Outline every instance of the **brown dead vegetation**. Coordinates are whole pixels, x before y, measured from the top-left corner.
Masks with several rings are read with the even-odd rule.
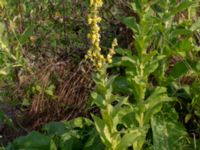
[[[71,61],[53,61],[51,62],[46,62],[47,66],[38,67],[36,73],[30,75],[25,78],[20,84],[16,90],[16,93],[20,94],[22,98],[25,94],[26,96],[26,91],[22,90],[25,87],[35,82],[39,82],[42,86],[42,90],[33,96],[31,102],[31,106],[27,109],[27,113],[23,118],[30,118],[25,120],[25,125],[31,126],[35,129],[40,128],[44,124],[50,121],[56,120],[70,119],[79,116],[83,116],[86,112],[85,108],[86,104],[86,100],[88,99],[89,93],[92,87],[93,87],[93,83],[91,79],[91,68],[90,64],[86,63],[85,61],[81,61],[79,64],[75,64]],[[49,96],[45,95],[45,89],[52,83],[56,86],[55,91],[53,96]],[[56,78],[56,81],[53,79]]]

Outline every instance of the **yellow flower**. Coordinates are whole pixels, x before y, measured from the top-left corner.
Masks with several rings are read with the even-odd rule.
[[[93,26],[93,31],[94,33],[98,33],[100,30],[99,26],[96,24]]]
[[[99,56],[101,60],[104,60],[104,56],[102,55]]]
[[[117,39],[115,38],[112,43],[112,48],[116,47],[118,44]]]
[[[90,5],[91,7],[94,3],[94,0],[90,0]]]
[[[87,36],[91,43],[91,48],[88,50],[87,55],[85,58],[90,60],[93,64],[93,66],[95,66],[97,70],[101,69],[105,64],[106,62],[110,63],[112,62],[112,58],[115,53],[114,48],[115,50],[115,46],[117,46],[117,41],[115,38],[112,43],[112,47],[109,51],[109,53],[105,59],[104,55],[101,52],[100,42],[100,38],[101,36],[99,32],[100,32],[100,29],[99,24],[101,21],[102,20],[100,16],[99,18],[99,8],[101,8],[103,4],[103,1],[101,0],[90,0],[90,10],[88,16],[88,23],[90,26],[91,31],[90,32]]]
[[[108,63],[112,63],[112,59],[107,59]]]
[[[111,48],[109,52],[109,54],[114,55],[116,52],[115,53],[114,49]]]
[[[107,56],[108,59],[111,59],[112,57],[111,53],[110,55],[109,53]]]
[[[97,67],[100,68],[104,65],[100,62],[98,62]]]
[[[89,17],[88,20],[88,24],[91,24],[93,20],[93,19]]]

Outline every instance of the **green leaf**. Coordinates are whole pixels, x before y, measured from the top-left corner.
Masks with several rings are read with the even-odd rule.
[[[135,66],[136,64],[136,60],[132,57],[122,56],[124,57],[114,57],[113,59],[113,63],[111,64],[112,68],[114,66],[121,66],[130,67],[130,68]]]
[[[189,70],[188,66],[187,66],[185,61],[180,61],[182,62],[177,62],[174,66],[170,73],[169,78],[175,79],[178,78],[183,75],[187,73]]]
[[[112,146],[111,143],[111,135],[108,128],[105,123],[104,120],[103,120],[98,117],[93,115],[92,118],[94,119],[94,123],[96,127],[96,129],[98,132],[102,141],[107,147],[111,147]]]
[[[183,11],[188,8],[194,4],[196,3],[193,1],[187,0],[183,0],[183,1],[179,3],[171,10],[170,11],[167,15],[167,17],[176,15],[178,13]]]
[[[142,5],[141,0],[134,0],[133,4],[132,2],[131,5],[132,7],[135,11],[140,12],[142,9]]]
[[[171,39],[179,37],[181,35],[183,35],[188,36],[194,34],[190,31],[192,30],[181,28],[176,28],[178,29],[174,29],[170,34],[170,37]]]
[[[195,66],[194,68],[198,73],[200,70],[200,61],[197,61]]]
[[[133,112],[133,109],[131,105],[129,104],[128,99],[126,96],[125,98],[121,98],[121,99],[113,108],[111,114],[112,122],[113,126],[117,127],[117,125],[121,123],[122,124],[126,126],[133,126],[137,123],[133,122],[135,123],[131,122],[134,121],[134,117],[132,116],[134,116],[132,112]]]
[[[127,49],[118,48],[115,50],[117,54],[119,54],[123,56],[126,56],[131,57],[132,55],[132,51]]]
[[[35,25],[31,25],[27,28],[26,29],[23,33],[22,36],[21,34],[19,40],[21,45],[23,45],[28,41],[30,36],[32,35],[34,30],[36,26]]]
[[[190,40],[186,39],[184,40],[182,40],[178,45],[179,50],[182,51],[187,52],[191,50],[192,48],[192,44],[193,44]]]
[[[55,88],[56,88],[55,85],[50,85],[45,91],[46,94],[50,96],[54,96]]]
[[[136,21],[134,17],[127,17],[122,20],[122,21],[128,28],[133,29],[131,30],[135,33],[138,33],[139,31],[139,26],[136,22]]]
[[[113,85],[113,93],[121,93],[126,94],[124,93],[128,94],[131,94],[132,92],[132,90],[128,82],[126,77],[124,76],[121,76],[117,77],[113,83],[112,87]]]
[[[72,135],[70,131],[65,133],[61,136],[61,143],[60,141],[61,149],[61,150],[65,150],[67,147],[67,150],[73,150],[77,149],[78,150],[82,148],[83,147],[83,143],[82,143],[80,138],[77,132],[76,132],[73,134]]]
[[[137,145],[137,143],[141,141],[143,143],[146,136],[146,134],[147,128],[138,128],[136,129],[131,129],[131,131],[130,132],[125,134],[122,138],[119,144],[117,145],[116,150],[126,150],[129,146],[136,145]]]
[[[93,124],[93,123],[90,119],[82,117],[78,117],[78,118],[73,119],[69,121],[66,121],[64,122],[67,127],[74,128],[78,128],[82,129],[87,126],[92,126]]]
[[[83,148],[83,150],[95,150],[93,149],[98,150],[104,150],[105,148],[105,147],[101,141],[100,137],[99,136],[99,135],[95,129],[92,129],[89,134],[90,135]]]
[[[160,5],[159,5],[158,1],[157,3],[155,3],[151,6],[153,10],[157,13],[162,13],[166,10]]]
[[[34,86],[36,87],[32,87],[35,88],[36,91],[38,92],[42,92],[42,87],[39,85]]]
[[[149,63],[145,64],[144,75],[147,76],[148,76],[152,73],[158,68],[159,64],[157,60],[151,60]]]
[[[117,77],[117,75],[114,75],[110,77],[109,78],[106,82],[106,84],[107,90],[111,90],[112,92],[112,85],[115,80]]]
[[[190,113],[186,115],[185,118],[185,124],[186,122],[187,124],[192,117],[192,113],[191,115]]]
[[[0,0],[0,8],[3,8],[6,4],[6,0]]]
[[[7,72],[4,70],[0,70],[0,75],[4,75],[3,76],[7,75]]]
[[[67,129],[64,123],[60,122],[51,122],[47,124],[43,127],[43,131],[44,131],[49,135],[61,135],[66,132],[70,130],[68,129]]]
[[[57,150],[57,148],[55,143],[52,139],[50,145],[50,150]]]
[[[137,76],[133,77],[135,78],[131,77],[130,76],[130,80],[128,80],[130,85],[131,85],[133,89],[133,93],[135,98],[138,103],[139,101],[144,99],[146,90],[146,85],[144,80],[143,77]]]
[[[173,12],[173,13],[177,13],[183,11],[188,8],[192,5],[195,4],[194,1],[187,0],[183,0],[181,3],[176,6]]]
[[[198,18],[195,22],[190,28],[191,31],[195,31],[200,29],[200,18]]]
[[[155,103],[157,103],[161,101],[165,101],[160,98],[168,96],[166,95],[167,91],[168,90],[164,87],[156,87],[152,93],[145,101],[145,106],[147,110],[151,108],[151,107],[155,105]]]
[[[0,123],[3,123],[6,117],[6,114],[2,111],[0,109]]]
[[[21,105],[27,107],[28,105],[29,107],[31,103],[29,99],[25,98],[24,98]]]
[[[173,98],[169,97],[168,97],[166,88],[162,87],[157,87],[153,92],[147,99],[145,102],[145,116],[144,120],[145,118],[145,123],[148,123],[152,116],[160,111],[162,107],[162,104],[165,102],[170,102],[174,100]]]
[[[41,150],[39,149],[44,150],[50,150],[50,146],[51,140],[50,138],[37,132],[34,131],[30,133],[26,136],[20,137],[14,140],[11,144],[6,147],[6,149],[10,150],[14,149],[19,150]]]
[[[103,96],[102,96],[95,92],[93,92],[92,91],[91,96],[93,100],[93,103],[97,105],[98,107],[103,108],[106,106],[105,100],[104,100]]]
[[[186,148],[187,144],[187,140],[186,139],[188,135],[183,126],[183,125],[178,122],[178,115],[173,108],[169,105],[170,106],[166,106],[164,110],[158,114],[151,118],[151,125],[153,133],[153,144],[154,150],[177,150],[188,149]]]

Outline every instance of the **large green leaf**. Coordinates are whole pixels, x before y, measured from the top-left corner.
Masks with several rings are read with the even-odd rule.
[[[144,127],[144,128],[131,129],[130,132],[125,134],[122,138],[119,144],[117,145],[116,150],[127,150],[128,147],[135,145],[135,149],[136,148],[138,143],[142,142],[143,143],[146,136],[146,133],[148,128]]]
[[[182,0],[182,2],[181,2],[173,9],[172,13],[175,14],[179,12],[183,11],[188,8],[192,5],[195,4],[194,1],[186,0]]]
[[[132,93],[132,90],[128,82],[126,77],[124,76],[121,76],[117,77],[113,83],[112,87],[113,85],[113,93],[117,93],[130,94]]]
[[[187,66],[187,62],[183,61],[179,62],[177,62],[173,68],[170,73],[169,78],[175,79],[180,77],[181,76],[185,74],[189,71],[189,67]]]
[[[43,127],[43,129],[46,133],[47,132],[48,135],[61,135],[69,130],[70,129],[67,129],[64,123],[60,122],[51,122],[47,124]]]
[[[128,18],[124,18],[122,21],[128,28],[132,29],[134,33],[138,33],[139,31],[139,25],[137,23],[135,18],[131,17],[126,17]]]
[[[149,109],[158,103],[165,101],[166,100],[161,98],[163,97],[167,97],[166,92],[167,94],[167,89],[164,87],[156,87],[154,91],[152,93],[147,99],[145,102],[145,108],[148,110]]]
[[[89,131],[89,135],[90,135],[85,144],[83,148],[83,150],[95,150],[93,149],[98,150],[104,150],[105,148],[105,147],[101,141],[100,137],[99,136],[99,135],[95,129],[93,127],[93,129]]]
[[[180,150],[187,149],[187,144],[186,140],[187,136],[187,131],[186,133],[185,129],[182,124],[178,122],[178,115],[174,109],[169,105],[168,105],[164,107],[164,110],[159,113],[151,118],[151,124],[153,135],[153,144],[154,150]]]
[[[60,145],[61,149],[61,150],[65,150],[65,149],[69,150],[73,150],[75,149],[80,150],[83,145],[83,144],[79,136],[78,132],[72,131],[74,132],[69,132],[71,131],[64,133],[61,137]]]
[[[132,79],[128,82],[131,82],[128,84],[132,84],[133,92],[134,96],[136,101],[138,102],[144,99],[146,90],[146,85],[144,79],[140,76],[135,76],[134,78],[130,78]]]
[[[126,67],[135,68],[133,67],[137,64],[136,61],[137,58],[135,56],[135,59],[132,55],[132,57],[122,56],[124,57],[115,57],[113,58],[113,62],[110,66],[110,67],[117,66],[122,66]]]
[[[93,115],[94,122],[96,127],[96,129],[98,132],[102,141],[107,147],[111,147],[112,146],[111,143],[111,134],[108,128],[109,127],[105,125],[107,124],[102,119],[98,117]]]
[[[189,36],[193,34],[191,30],[183,28],[176,28],[172,30],[170,34],[170,37],[171,39],[176,38],[182,35],[183,36]]]
[[[169,97],[168,97],[166,88],[162,87],[157,87],[153,92],[147,99],[145,102],[145,106],[144,104],[146,110],[145,113],[145,119],[144,117],[145,123],[148,123],[152,116],[160,111],[162,107],[163,103],[170,102],[174,100],[173,98]]]
[[[134,0],[133,4],[132,2],[131,5],[134,11],[139,12],[142,10],[142,4],[141,0]]]
[[[132,55],[132,51],[127,49],[120,48],[116,48],[118,49],[115,49],[116,53],[122,55],[122,56],[126,56],[131,57]]]
[[[54,141],[55,140],[51,140],[50,146],[50,150],[57,150],[57,147]]]
[[[50,138],[37,132],[34,131],[30,133],[26,136],[21,137],[16,139],[11,143],[13,144],[9,144],[6,148],[6,150],[50,150],[50,146],[51,140]]]
[[[183,11],[188,8],[192,5],[196,3],[194,1],[186,0],[182,0],[181,2],[177,4],[174,8],[173,7],[165,17],[166,18],[176,15],[178,13]]]

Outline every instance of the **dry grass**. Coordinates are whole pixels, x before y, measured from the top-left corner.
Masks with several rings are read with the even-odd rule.
[[[83,61],[78,64],[79,65],[75,64],[70,61],[65,62],[63,61],[56,62],[53,61],[45,63],[49,65],[43,65],[42,67],[38,67],[37,71],[33,74],[28,76],[21,82],[16,91],[21,94],[22,97],[26,95],[26,91],[21,90],[26,86],[32,84],[30,83],[39,82],[42,88],[41,91],[34,95],[31,101],[31,105],[28,111],[28,116],[24,116],[29,118],[29,121],[26,120],[26,124],[32,124],[33,128],[37,128],[48,122],[53,120],[57,120],[70,119],[75,117],[84,115],[86,105],[87,101],[90,91],[93,86],[93,83],[91,79],[91,69],[90,65]],[[45,94],[45,90],[50,84],[54,84],[56,87],[54,94],[54,97],[48,96]],[[56,81],[53,80],[56,78]]]

